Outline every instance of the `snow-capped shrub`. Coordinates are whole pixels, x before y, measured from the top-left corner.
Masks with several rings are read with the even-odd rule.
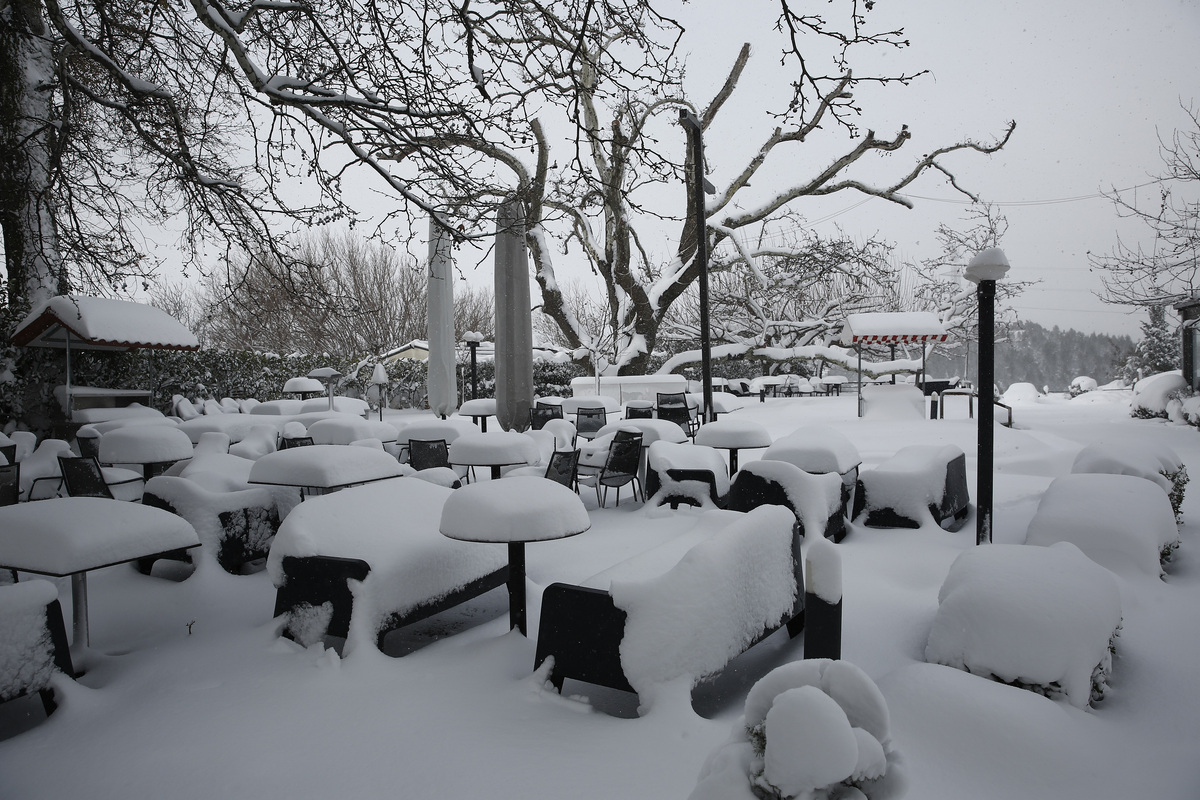
[[[690,800],[726,800],[755,797],[782,800],[788,798],[823,799],[864,797],[856,787],[886,774],[890,739],[888,710],[880,690],[862,670],[850,662],[811,658],[778,667],[755,684],[747,695],[744,715],[735,725],[729,741],[708,756]]]
[[[1099,390],[1098,383],[1095,379],[1085,376],[1078,376],[1072,380],[1067,391],[1071,397],[1076,397],[1087,392]]]
[[[953,563],[939,592],[939,606],[926,646],[926,660],[964,670],[1054,698],[1063,698],[1080,709],[1105,696],[1115,640],[1122,617],[1119,587],[1113,575],[1068,542],[1047,547],[1020,545],[993,545],[966,550]]]
[[[1168,402],[1173,399],[1180,401],[1180,414],[1182,406],[1180,395],[1187,390],[1187,384],[1179,370],[1149,376],[1138,381],[1133,388],[1133,397],[1131,403],[1131,415],[1140,418],[1168,418]]]
[[[1129,475],[1097,474],[1070,474],[1057,477],[1046,490],[1028,527],[1026,540],[1028,544],[1048,545],[1058,542],[1071,542],[1096,563],[1115,572],[1128,575],[1148,574],[1157,577],[1162,576],[1162,564],[1179,542],[1179,533],[1170,504],[1162,489],[1146,479]]]
[[[1072,474],[1086,474],[1090,473],[1130,475],[1143,478],[1160,486],[1169,499],[1177,522],[1181,522],[1181,508],[1187,483],[1189,479],[1186,468],[1175,452],[1165,445],[1155,447],[1139,442],[1125,442],[1114,444],[1100,442],[1085,446],[1077,455],[1071,469]]]
[[[1031,402],[1035,402],[1043,395],[1033,384],[1026,382],[1017,382],[1010,385],[1006,391],[1000,396],[1000,402],[1010,405],[1016,403]]]

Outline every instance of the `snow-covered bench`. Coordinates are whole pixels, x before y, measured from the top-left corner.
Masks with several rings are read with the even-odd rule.
[[[64,623],[55,585],[46,580],[30,580],[22,583],[0,586],[0,703],[37,691],[48,716],[56,707],[51,686],[51,678],[57,670],[68,676],[74,675]]]
[[[928,518],[946,530],[956,531],[964,524],[969,510],[969,498],[966,478],[965,455],[961,449],[953,445],[912,445],[902,449],[875,468],[861,472],[855,506],[855,519],[865,513],[865,524],[871,527],[894,528],[919,528]]]
[[[271,548],[266,567],[277,590],[274,616],[284,618],[284,635],[306,645],[318,642],[325,636],[346,637],[346,653],[365,643],[380,647],[387,633],[445,610],[506,583],[508,572],[507,550],[503,545],[455,541],[438,531],[443,506],[454,490],[412,477],[400,477],[345,489],[335,493],[313,497],[296,507],[282,523]]]
[[[720,510],[703,513],[692,530],[575,585],[554,583],[543,592],[535,665],[554,659],[547,679],[561,692],[564,680],[569,678],[642,695],[654,685],[686,675],[696,682],[720,671],[729,661],[784,625],[793,638],[803,629],[804,593],[799,540],[791,511],[777,506],[764,506],[744,514]]]
[[[789,508],[795,516],[800,536],[812,532],[840,542],[846,533],[843,503],[843,480],[835,473],[811,474],[786,461],[760,460],[746,464],[739,470],[730,490],[727,509],[744,512],[763,505],[779,505]]]

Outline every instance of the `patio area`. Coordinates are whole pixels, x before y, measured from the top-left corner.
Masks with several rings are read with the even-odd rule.
[[[534,666],[542,591],[553,582],[575,583],[736,513],[629,501],[600,508],[592,491],[582,491],[591,527],[577,536],[532,544],[526,553],[528,637],[510,629],[508,594],[503,586],[386,638],[382,651],[363,646],[346,653],[280,638],[270,574],[230,575],[206,557],[189,577],[179,564],[161,563],[149,577],[123,564],[91,572],[89,669],[78,681],[57,680],[58,710],[46,719],[35,696],[0,705],[0,796],[17,800],[71,796],[85,788],[96,798],[250,796],[264,798],[402,795],[406,797],[688,797],[708,756],[728,739],[752,685],[775,667],[802,658],[804,638],[777,632],[692,689],[690,679],[667,681],[641,697],[568,680],[560,696]],[[867,790],[871,798],[1187,797],[1200,779],[1193,757],[1200,740],[1200,692],[1193,677],[1200,641],[1189,635],[1200,596],[1191,497],[1185,504],[1180,547],[1163,580],[1118,574],[1124,612],[1110,698],[1088,711],[924,660],[925,645],[938,608],[938,590],[957,555],[975,546],[973,515],[956,534],[928,522],[915,529],[877,529],[850,522],[840,552],[845,608],[842,654],[878,683],[890,711],[895,768]],[[1167,444],[1200,471],[1200,442],[1190,430],[1128,417],[1128,405],[1103,397],[1098,402],[1046,401],[1016,408],[1017,428],[997,430],[995,542],[1022,543],[1041,496],[1054,478],[1068,472],[1077,453],[1099,435]],[[858,418],[855,396],[755,400],[727,418],[761,426],[776,440],[804,426],[822,425],[853,442],[867,471],[909,445],[954,445],[966,453],[969,490],[974,497],[975,423],[969,419]],[[385,531],[403,521],[367,516],[356,524]],[[429,415],[398,411],[384,421],[427,420]],[[742,465],[761,459],[763,449],[743,449]],[[55,579],[61,598],[69,597],[69,579]]]

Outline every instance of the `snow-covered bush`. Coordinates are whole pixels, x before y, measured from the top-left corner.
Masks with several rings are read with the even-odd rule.
[[[748,693],[743,716],[737,721],[728,741],[708,756],[689,800],[734,800],[751,798],[825,800],[866,797],[857,787],[885,776],[890,748],[889,713],[881,691],[862,670],[850,662],[825,659],[812,659],[783,664],[758,681]]]
[[[1071,542],[1097,563],[1116,573],[1162,576],[1162,564],[1179,544],[1179,534],[1169,500],[1158,486],[1146,479],[1129,475],[1095,474],[1070,474],[1057,477],[1046,490],[1028,527],[1026,539],[1027,544],[1049,545],[1058,542]]]
[[[1072,380],[1067,391],[1071,397],[1076,397],[1087,392],[1099,390],[1098,382],[1093,378],[1086,376],[1078,376]]]
[[[1182,396],[1187,390],[1187,384],[1179,370],[1154,375],[1141,379],[1134,384],[1131,405],[1131,415],[1140,418],[1169,418],[1168,407],[1170,401],[1174,400],[1181,405]]]
[[[966,550],[954,561],[939,592],[939,607],[926,645],[926,661],[957,668],[1066,701],[1081,708],[1105,696],[1114,646],[1122,616],[1119,588],[1113,575],[1067,542],[1047,547],[1020,545],[993,545]]]
[[[1035,402],[1042,397],[1042,393],[1032,384],[1027,382],[1017,382],[1010,385],[1000,397],[1000,402],[1010,405],[1016,403],[1031,402]]]
[[[1165,445],[1155,447],[1139,442],[1123,442],[1119,444],[1110,444],[1101,442],[1085,446],[1077,455],[1071,469],[1074,474],[1098,473],[1132,475],[1146,479],[1160,486],[1169,499],[1177,522],[1181,521],[1182,516],[1181,507],[1189,478],[1186,468],[1177,454]]]

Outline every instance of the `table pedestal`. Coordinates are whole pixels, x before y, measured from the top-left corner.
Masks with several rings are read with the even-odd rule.
[[[509,569],[507,584],[510,606],[510,630],[517,627],[522,635],[527,635],[526,608],[526,573],[525,550],[524,542],[508,542]]]
[[[90,640],[88,618],[87,580],[85,571],[71,574],[72,602],[72,635],[74,647],[90,647]]]

